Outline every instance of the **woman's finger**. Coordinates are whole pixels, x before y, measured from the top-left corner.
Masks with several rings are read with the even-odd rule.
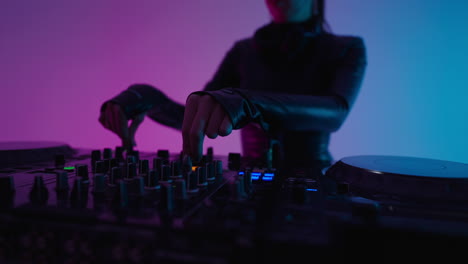
[[[183,146],[183,152],[191,157],[192,155],[190,151],[191,150],[190,145],[190,133],[193,120],[198,110],[198,101],[200,96],[198,95],[193,94],[188,97],[187,100],[185,109],[183,122],[182,126]]]
[[[219,127],[219,131],[218,132],[220,136],[225,136],[230,135],[233,129],[233,125],[231,120],[229,116],[225,113],[224,116],[224,118]]]
[[[216,104],[212,112],[205,131],[206,136],[211,139],[215,139],[218,136],[219,130],[225,116],[225,114],[224,110],[220,104],[216,103]]]

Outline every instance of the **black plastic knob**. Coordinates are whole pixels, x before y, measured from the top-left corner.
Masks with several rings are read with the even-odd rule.
[[[89,175],[88,166],[84,164],[79,164],[75,166],[76,170],[76,174],[79,178],[80,176],[84,182],[90,181],[89,180]]]
[[[68,173],[66,171],[62,171],[60,172],[56,172],[56,190],[59,191],[65,191],[69,189],[68,177]]]
[[[110,148],[104,148],[103,153],[103,159],[112,159],[112,149]]]
[[[33,186],[29,194],[29,196],[31,203],[36,204],[41,204],[41,205],[46,203],[49,197],[49,193],[48,190],[45,185],[44,180],[42,175],[35,175]]]
[[[135,163],[128,163],[127,166],[127,170],[126,177],[127,179],[131,179],[135,177],[136,177],[137,173],[137,167]]]
[[[187,199],[187,195],[186,182],[184,179],[178,179],[174,181],[175,189],[175,198],[180,200],[184,200]]]
[[[214,181],[215,179],[215,166],[214,162],[207,162],[205,166],[206,168],[207,181]]]
[[[144,178],[140,176],[137,176],[127,183],[128,184],[129,194],[136,196],[143,196],[144,194]]]
[[[9,208],[13,206],[13,202],[15,191],[13,176],[9,175],[3,175],[1,176],[0,177],[0,208]]]
[[[172,211],[174,208],[174,197],[172,184],[167,182],[163,182],[161,183],[160,198],[160,209],[163,210],[168,211]]]
[[[63,168],[66,162],[65,159],[65,155],[61,154],[59,154],[55,156],[55,167],[58,168]]]
[[[207,181],[207,177],[206,168],[202,166],[196,169],[198,180],[198,186],[201,187],[206,186],[208,185]]]
[[[192,171],[191,172],[187,174],[187,192],[190,193],[195,193],[199,191],[198,184],[198,176],[196,172]]]
[[[177,179],[175,178],[182,178],[182,166],[180,161],[179,160],[175,160],[171,162],[171,178]]]
[[[146,159],[142,160],[139,161],[139,166],[138,173],[141,174],[145,175],[149,173],[149,161]]]
[[[214,168],[215,173],[215,177],[217,180],[222,179],[223,175],[223,165],[222,160],[216,160],[215,159],[214,164],[215,170]]]
[[[118,182],[117,181],[122,179],[122,168],[120,167],[113,167],[111,170],[110,176],[109,179],[109,183],[110,185],[114,185]]]
[[[229,153],[228,156],[228,166],[229,170],[239,170],[241,166],[241,157],[240,153]]]
[[[93,180],[93,193],[104,193],[106,189],[106,175],[102,173],[98,173],[94,175]]]
[[[101,160],[99,160],[95,162],[95,166],[94,173],[106,173],[106,165],[105,161]]]
[[[169,160],[169,155],[170,157],[169,153],[170,154],[168,150],[158,150],[157,153],[157,157],[158,157],[165,160]]]
[[[91,161],[92,171],[95,172],[95,168],[96,164],[97,161],[101,160],[101,151],[99,150],[93,150],[91,154]]]
[[[182,171],[184,175],[188,174],[188,173],[192,172],[192,160],[190,156],[186,155],[184,155],[182,161]]]
[[[161,169],[160,178],[161,181],[168,181],[170,180],[171,172],[171,167],[168,165],[162,165]]]
[[[125,181],[121,180],[120,180],[115,184],[117,184],[117,188],[115,194],[114,192],[113,203],[114,205],[120,208],[125,207],[128,205],[128,201],[129,201],[128,197],[128,193],[127,184]]]
[[[145,187],[149,189],[156,189],[160,187],[159,184],[159,175],[157,171],[155,170],[151,170],[145,179]]]

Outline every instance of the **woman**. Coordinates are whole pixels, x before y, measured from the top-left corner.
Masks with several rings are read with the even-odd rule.
[[[99,120],[104,126],[120,136],[125,146],[130,147],[134,145],[134,136],[136,129],[146,115],[156,121],[168,126],[182,130],[183,140],[183,152],[192,157],[196,161],[201,159],[204,135],[210,138],[229,135],[233,129],[241,129],[242,155],[256,161],[270,162],[272,149],[278,150],[278,166],[305,167],[317,166],[324,168],[332,164],[333,160],[328,148],[330,135],[341,127],[353,105],[358,94],[364,75],[367,62],[364,42],[360,37],[335,35],[325,30],[324,9],[324,0],[265,0],[273,21],[256,30],[252,37],[237,41],[226,54],[215,74],[202,91],[194,92],[187,97],[186,107],[171,100],[160,91],[152,86],[143,84],[132,85],[128,89],[107,102],[102,106]],[[133,119],[132,124],[127,128],[127,119]]]

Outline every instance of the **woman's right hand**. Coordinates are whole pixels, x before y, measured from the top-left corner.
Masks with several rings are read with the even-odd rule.
[[[122,141],[122,145],[125,149],[130,150],[136,145],[135,137],[136,131],[139,125],[144,121],[144,117],[146,116],[146,112],[139,114],[132,119],[130,125],[128,124],[130,120],[127,119],[125,115],[121,106],[112,102],[108,102],[105,106],[103,111],[101,112],[98,120],[104,127],[119,136]]]

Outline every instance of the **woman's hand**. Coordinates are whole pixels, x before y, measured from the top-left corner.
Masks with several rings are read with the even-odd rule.
[[[209,138],[213,139],[218,136],[226,136],[232,133],[233,126],[231,120],[221,105],[214,100],[210,95],[205,95],[191,94],[187,99],[182,128],[183,142],[183,152],[192,157],[193,161],[198,162],[202,156],[204,138],[205,134]]]
[[[136,145],[135,138],[136,131],[138,127],[144,120],[146,112],[140,114],[134,117],[130,125],[128,125],[129,120],[126,117],[120,105],[110,102],[105,106],[104,112],[100,112],[99,121],[103,126],[116,134],[120,137],[122,141],[122,145],[125,149],[130,150]]]

